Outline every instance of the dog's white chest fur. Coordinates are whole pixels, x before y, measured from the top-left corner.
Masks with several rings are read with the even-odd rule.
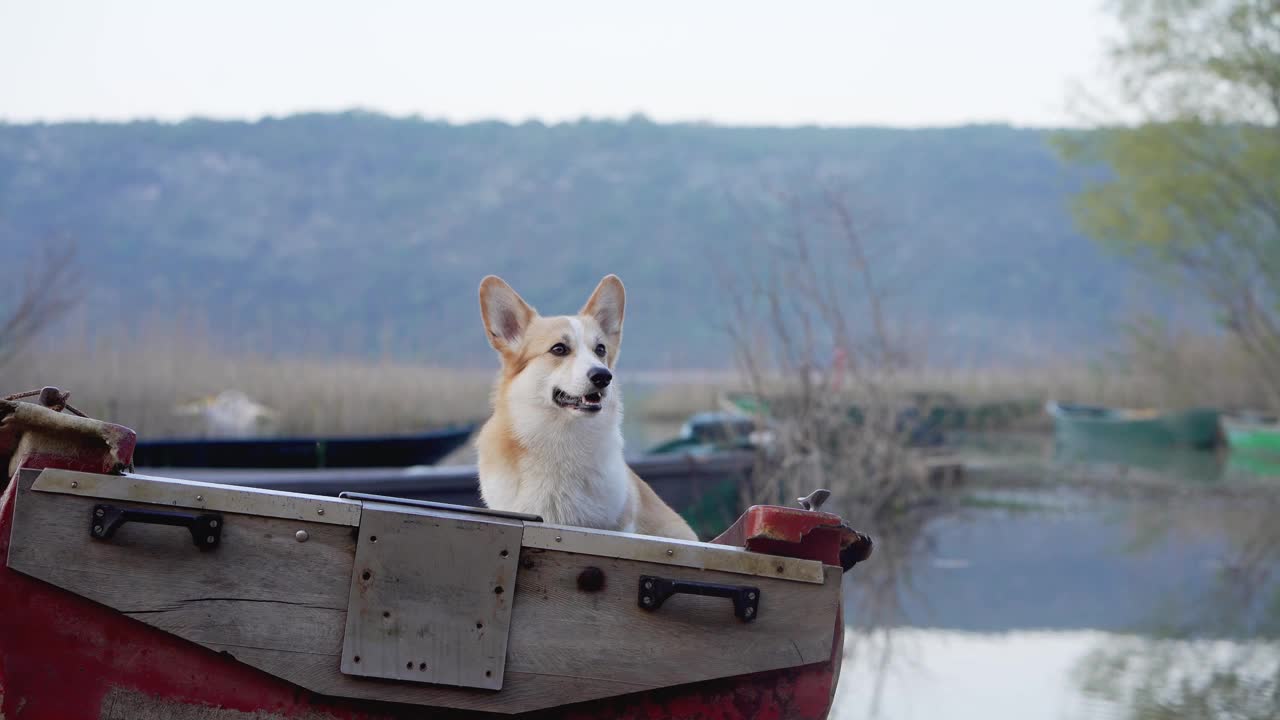
[[[615,395],[609,407],[594,418],[576,418],[559,411],[517,406],[512,408],[510,429],[523,451],[516,457],[480,456],[480,483],[485,505],[541,516],[548,523],[633,531],[632,522],[621,522],[629,501],[630,486],[629,470],[624,460],[620,428],[621,398]]]

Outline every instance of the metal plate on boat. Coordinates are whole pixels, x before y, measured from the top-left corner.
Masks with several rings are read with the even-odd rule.
[[[33,491],[233,513],[328,524],[355,526],[360,524],[360,504],[354,501],[318,496],[133,474],[116,476],[57,469],[44,469],[32,485]]]
[[[525,547],[707,570],[819,584],[824,583],[824,570],[821,561],[777,556],[753,552],[737,547],[594,529],[546,524],[527,524],[522,541]]]
[[[532,522],[543,522],[540,516],[510,511],[504,511],[487,508],[415,499],[356,492],[345,491],[338,494],[338,498],[366,501],[372,501],[390,504],[482,515]]]
[[[501,689],[524,524],[511,519],[392,504],[364,502],[351,584],[341,670],[350,675],[485,689]]]

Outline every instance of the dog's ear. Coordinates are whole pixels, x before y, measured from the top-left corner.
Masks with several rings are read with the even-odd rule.
[[[603,278],[578,314],[593,317],[601,328],[611,339],[615,347],[620,343],[625,310],[625,291],[622,283],[616,275],[610,274]]]
[[[536,311],[521,298],[508,284],[498,277],[490,275],[482,280],[479,290],[480,308],[490,344],[501,353],[512,350],[524,334],[530,323],[537,315]]]

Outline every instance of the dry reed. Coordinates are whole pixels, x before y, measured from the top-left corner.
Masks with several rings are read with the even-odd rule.
[[[0,374],[0,388],[9,393],[52,384],[71,391],[78,407],[93,416],[136,428],[145,437],[202,435],[199,421],[176,412],[177,405],[226,390],[237,390],[278,413],[279,420],[270,429],[275,434],[376,434],[405,432],[483,419],[488,413],[489,372],[440,369],[390,361],[297,358],[226,352],[198,340],[151,342],[125,348],[102,344],[86,347],[67,342],[46,343],[23,354]]]

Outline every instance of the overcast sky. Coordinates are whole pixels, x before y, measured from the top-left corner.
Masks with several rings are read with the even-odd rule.
[[[246,118],[353,107],[461,121],[494,118],[512,121],[620,117],[640,112],[660,121],[697,120],[728,124],[931,126],[989,121],[1035,126],[1074,124],[1064,100],[1073,82],[1096,83],[1107,24],[1098,0],[783,0],[497,1],[492,0],[325,2],[321,0],[81,0],[0,0],[0,121],[215,117]]]

